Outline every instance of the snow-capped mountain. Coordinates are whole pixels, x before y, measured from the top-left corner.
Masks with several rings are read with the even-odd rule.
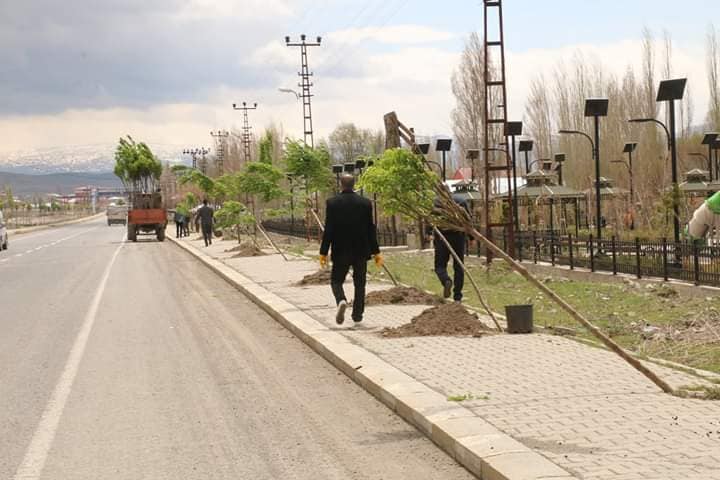
[[[0,153],[0,171],[29,174],[44,174],[74,172],[91,173],[110,172],[114,167],[114,145],[106,144],[70,146],[7,153]],[[182,149],[172,146],[157,146],[149,145],[157,157],[163,162],[179,163]]]

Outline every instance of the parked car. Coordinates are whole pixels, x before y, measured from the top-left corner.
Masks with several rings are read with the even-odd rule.
[[[118,205],[112,204],[107,207],[107,222],[108,226],[117,223],[124,225],[126,225],[127,221],[128,209],[127,205]]]
[[[0,211],[0,249],[4,250],[8,250],[8,234],[2,211]]]

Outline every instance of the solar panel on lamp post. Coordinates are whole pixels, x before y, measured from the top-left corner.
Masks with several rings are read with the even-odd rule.
[[[446,153],[451,150],[452,140],[450,139],[438,139],[436,143],[436,151],[442,152],[442,179],[444,183],[446,180]]]
[[[709,178],[712,183],[713,179],[713,152],[717,139],[720,134],[716,133],[705,133],[701,145],[708,145],[708,155],[707,159],[708,165]],[[720,172],[715,171],[716,175],[719,180],[720,178]]]
[[[534,140],[520,140],[518,148],[519,152],[523,152],[525,157],[525,172],[526,174],[530,173],[529,166],[529,152],[533,151],[534,144]]]
[[[418,144],[418,147],[420,151],[423,155],[427,155],[429,152],[430,145],[429,143],[425,143],[423,144]]]

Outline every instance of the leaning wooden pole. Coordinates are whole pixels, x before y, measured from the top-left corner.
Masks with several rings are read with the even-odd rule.
[[[666,393],[674,393],[673,388],[644,365],[637,359],[633,357],[615,342],[608,337],[593,324],[558,295],[535,277],[522,265],[514,260],[501,249],[471,226],[469,223],[466,227],[466,233],[482,243],[495,254],[511,266],[512,269],[516,271],[550,298],[587,329],[606,346],[639,371],[659,387]]]
[[[261,233],[264,237],[278,253],[282,256],[285,261],[288,261],[288,259],[285,255],[283,251],[278,247],[258,221],[255,222],[257,228]]]
[[[485,301],[481,293],[479,288],[469,270],[446,238],[436,226],[433,226],[435,234],[441,239],[448,249],[455,260],[461,267],[468,277],[478,297],[483,308],[491,318],[497,327],[498,331],[503,332],[503,330],[494,314],[487,303]]]
[[[435,191],[443,207],[443,214],[436,218],[434,223],[439,223],[451,229],[465,232],[483,244],[491,251],[510,265],[510,267],[548,296],[572,317],[587,329],[606,346],[654,383],[666,393],[675,394],[673,389],[653,372],[623,349],[553,291],[527,271],[525,267],[513,259],[491,241],[480,233],[474,228],[467,212],[454,202],[450,192],[442,182],[436,182]],[[414,136],[406,135],[394,111],[385,116],[385,121],[388,137],[397,138],[398,144],[401,137],[414,153],[419,153],[420,149],[415,141]],[[428,169],[432,170],[427,160],[423,157],[425,164]]]
[[[384,263],[382,267],[391,280],[394,286],[398,286],[399,285],[397,281]],[[314,218],[318,225],[321,231],[324,232],[325,228],[322,222],[314,210],[311,210],[312,213]]]

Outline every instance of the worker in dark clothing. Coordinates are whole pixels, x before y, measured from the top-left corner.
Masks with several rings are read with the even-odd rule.
[[[203,202],[203,206],[198,209],[197,215],[201,228],[204,241],[206,247],[212,244],[212,240],[214,217],[214,211],[212,207],[208,206],[208,202],[206,198]]]
[[[176,210],[174,216],[174,220],[176,227],[176,238],[179,238],[183,236],[184,215],[180,212],[181,211]]]
[[[455,302],[460,303],[463,297],[464,275],[464,271],[462,265],[453,256],[453,280],[450,279],[447,267],[451,253],[444,241],[434,231],[434,266],[435,272],[443,287],[443,296],[447,299],[452,295]],[[467,245],[465,233],[453,230],[439,230],[446,239],[461,261],[464,261],[464,257]],[[467,203],[462,197],[457,194],[452,194],[453,201],[469,212]],[[435,208],[440,208],[440,203],[438,199],[435,202]]]
[[[351,266],[353,270],[354,298],[352,309],[352,318],[356,324],[362,321],[364,312],[367,263],[372,255],[378,268],[384,264],[379,249],[375,225],[373,219],[371,202],[353,192],[355,178],[350,175],[343,175],[340,180],[343,191],[326,202],[326,221],[320,251],[320,262],[322,267],[326,267],[328,251],[331,251],[332,266],[331,279],[331,288],[337,304],[336,322],[342,325],[348,304],[342,285]]]

